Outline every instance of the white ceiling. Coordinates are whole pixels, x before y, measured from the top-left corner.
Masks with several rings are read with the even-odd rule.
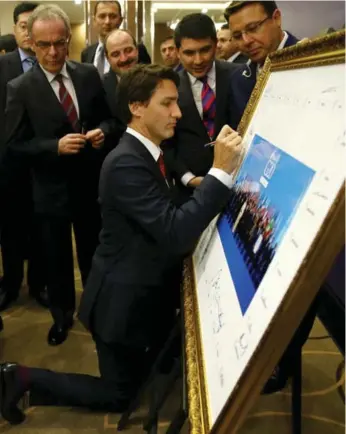
[[[291,0],[289,1],[278,1],[278,5],[282,12],[283,18],[283,28],[289,30],[298,37],[311,37],[317,35],[322,29],[333,26],[336,30],[345,24],[345,1],[303,1]],[[155,22],[160,23],[165,23],[179,19],[188,14],[195,12],[200,12],[204,7],[208,6],[208,10],[207,14],[213,18],[215,22],[224,22],[223,12],[225,7],[229,2],[220,1],[216,2],[206,0],[202,0],[197,3],[188,1],[181,0],[179,1],[164,2],[170,9],[158,9],[155,13]],[[63,1],[56,1],[68,14],[72,23],[82,23],[84,20],[84,4],[77,5],[71,0]],[[152,1],[153,5],[163,2],[157,1]],[[196,5],[196,8],[187,7],[192,4]],[[50,2],[53,0],[42,0]]]

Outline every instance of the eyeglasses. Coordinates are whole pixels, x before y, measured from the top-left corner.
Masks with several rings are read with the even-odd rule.
[[[241,31],[237,31],[231,34],[231,38],[234,40],[239,41],[241,40],[244,34],[249,35],[253,35],[257,33],[266,20],[270,19],[272,17],[267,17],[263,19],[263,20],[256,23],[251,23],[245,27],[245,29]]]
[[[67,40],[63,39],[60,40],[52,42],[46,41],[40,41],[34,42],[35,45],[42,50],[47,51],[53,46],[56,50],[60,50],[65,48],[68,42]]]

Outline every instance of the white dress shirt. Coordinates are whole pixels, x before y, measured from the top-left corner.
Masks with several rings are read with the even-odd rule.
[[[78,101],[73,83],[67,71],[66,64],[66,62],[59,73],[62,75],[63,82],[72,99],[77,112],[77,113],[79,119],[79,108]],[[51,74],[53,73],[47,71],[43,68],[41,64],[40,65],[40,66],[52,88],[60,103],[59,92],[59,86],[60,88],[58,81],[54,78],[59,74]]]
[[[93,65],[97,68],[98,63],[98,59],[101,53],[101,48],[105,47],[104,46],[104,45],[100,40],[96,50]],[[105,54],[104,55],[104,74],[108,73],[110,69],[110,65]]]
[[[127,126],[126,132],[137,138],[147,149],[150,153],[155,161],[156,163],[158,160],[161,152],[162,152],[160,148],[147,138],[135,130]],[[220,169],[215,168],[211,168],[208,173],[208,174],[213,176],[223,183],[226,187],[231,188],[233,185],[233,176],[228,174]]]

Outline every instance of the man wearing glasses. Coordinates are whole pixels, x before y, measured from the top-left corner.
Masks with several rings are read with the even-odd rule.
[[[18,298],[24,275],[24,258],[28,256],[28,279],[29,293],[41,306],[47,306],[47,295],[44,290],[45,284],[40,261],[40,253],[37,230],[32,214],[32,196],[29,171],[24,169],[18,176],[10,167],[0,168],[1,178],[0,183],[8,183],[11,173],[10,197],[1,196],[0,203],[1,250],[4,275],[0,283],[0,311],[6,309]],[[0,57],[0,124],[2,132],[0,141],[4,141],[6,93],[7,83],[30,69],[36,61],[28,35],[27,22],[29,17],[38,4],[26,2],[18,4],[14,9],[13,14],[14,25],[13,30],[17,47],[15,50]]]
[[[257,77],[268,55],[273,52],[282,48],[295,45],[299,40],[288,32],[282,30],[281,13],[275,1],[233,1],[226,9],[224,15],[231,31],[231,36],[234,42],[236,42],[239,50],[249,58],[249,61],[234,77],[231,84],[234,96],[235,106],[238,106],[236,112],[243,113],[256,82]]]
[[[54,323],[48,334],[48,344],[59,345],[66,339],[69,330],[72,326],[75,307],[75,295],[71,232],[71,224],[74,228],[78,261],[83,284],[85,284],[91,265],[92,256],[97,245],[100,222],[97,194],[99,171],[105,155],[104,140],[109,131],[109,124],[106,120],[110,115],[99,74],[93,66],[66,61],[71,30],[68,16],[57,5],[42,5],[35,9],[28,21],[28,32],[38,63],[28,72],[9,83],[7,88],[6,121],[6,139],[4,159],[30,163],[33,175],[33,191],[35,211],[39,219],[45,262],[42,267],[46,273],[50,309]]]

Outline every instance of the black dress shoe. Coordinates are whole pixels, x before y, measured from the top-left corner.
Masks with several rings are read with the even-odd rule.
[[[17,371],[18,365],[13,363],[5,363],[0,365],[0,410],[2,415],[5,420],[14,425],[22,423],[25,419],[25,414],[17,407],[17,403],[21,397],[25,392],[25,390],[20,390],[20,385],[17,376]]]
[[[29,291],[29,295],[34,299],[35,299],[38,304],[45,308],[48,308],[49,306],[48,294],[46,290],[43,290],[39,291],[35,289],[31,289],[30,287]]]
[[[53,325],[50,330],[48,334],[48,344],[52,346],[56,346],[62,344],[66,339],[68,335],[68,331],[73,325],[73,319],[71,319],[63,325],[59,325],[55,323]]]

